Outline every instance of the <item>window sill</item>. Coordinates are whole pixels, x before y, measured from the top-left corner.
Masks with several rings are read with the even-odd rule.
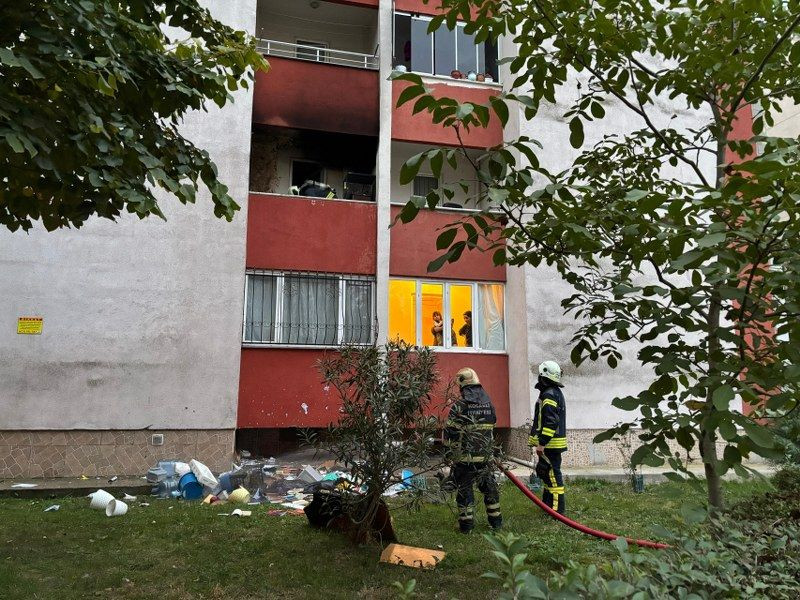
[[[305,200],[309,200],[323,202],[352,203],[360,204],[375,205],[375,201],[358,200],[338,198],[326,198],[311,196],[307,196],[285,193],[278,193],[254,191],[249,191],[248,194],[251,195],[277,197],[281,197]]]
[[[255,349],[280,349],[284,350],[288,349],[301,350],[320,350],[325,351],[338,350],[344,347],[340,345],[309,345],[269,343],[243,342],[241,348]],[[436,353],[472,354],[487,355],[507,355],[506,351],[485,350],[473,348],[453,348],[429,347],[429,349]],[[362,347],[368,347],[372,344],[363,344]]]
[[[438,75],[420,72],[410,71],[405,71],[420,76],[424,82],[428,81],[432,83],[446,83],[461,87],[470,87],[501,90],[503,86],[501,82],[472,81],[468,79],[456,79],[450,76],[444,75]]]

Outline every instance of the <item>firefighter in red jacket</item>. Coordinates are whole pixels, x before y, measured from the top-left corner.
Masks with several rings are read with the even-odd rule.
[[[534,447],[538,458],[536,473],[543,481],[543,502],[561,514],[565,513],[565,492],[561,466],[562,453],[567,450],[566,427],[566,409],[564,396],[561,390],[561,369],[555,361],[545,361],[539,365],[538,371],[539,375],[536,387],[540,393],[534,410],[533,421],[529,439],[529,446]]]

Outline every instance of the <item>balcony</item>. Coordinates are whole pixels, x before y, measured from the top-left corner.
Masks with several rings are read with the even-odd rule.
[[[379,100],[377,11],[370,8],[326,2],[290,2],[275,0],[263,0],[258,3],[256,32],[259,39],[258,48],[268,57],[271,67],[269,73],[257,73],[255,83],[253,120],[255,124],[341,133],[377,136],[379,129]]]
[[[246,268],[341,273],[360,275],[374,275],[376,267],[376,241],[377,219],[376,206],[371,203],[296,197],[273,194],[250,193],[248,209]]]

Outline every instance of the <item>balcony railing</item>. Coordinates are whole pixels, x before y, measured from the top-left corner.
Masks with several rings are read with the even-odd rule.
[[[317,62],[375,70],[379,69],[377,48],[374,54],[367,54],[333,49],[321,47],[273,40],[259,39],[257,49],[267,55]]]

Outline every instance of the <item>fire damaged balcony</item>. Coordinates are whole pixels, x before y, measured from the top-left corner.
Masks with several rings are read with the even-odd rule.
[[[256,124],[363,135],[377,135],[379,130],[378,79],[377,10],[359,6],[334,4],[329,2],[283,2],[276,0],[262,0],[258,5],[257,29],[258,47],[268,58],[272,69],[267,73],[258,73],[255,81],[253,120]]]

